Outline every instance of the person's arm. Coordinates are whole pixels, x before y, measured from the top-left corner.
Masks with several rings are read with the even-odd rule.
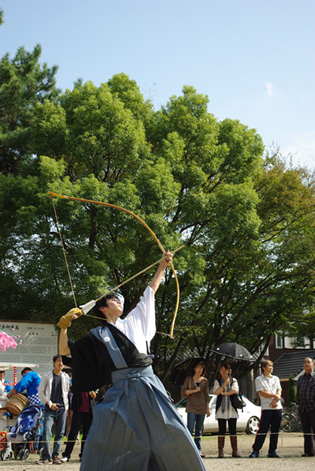
[[[210,403],[209,390],[209,383],[207,379],[205,377],[204,380],[202,383],[203,388],[204,396],[206,403],[206,416],[208,417],[210,416],[209,401]]]
[[[10,398],[11,398],[13,394],[19,392],[14,388],[12,388],[7,395],[9,399]]]
[[[301,376],[298,380],[297,385],[296,400],[296,404],[299,405],[300,401],[300,380]]]
[[[224,392],[224,390],[221,394],[224,396],[231,396],[237,394],[239,391],[238,385],[237,381],[233,378],[232,380],[231,378],[232,383],[231,388],[231,390]]]
[[[5,388],[7,395],[8,395],[13,388],[9,383],[8,385],[8,383],[5,379],[4,384]]]
[[[59,338],[59,354],[64,355],[70,355],[70,350],[69,346],[68,341],[67,329],[62,328],[60,329]]]
[[[163,254],[163,256],[167,255],[167,257],[163,259],[160,263],[156,272],[149,285],[153,290],[155,294],[158,289],[162,280],[165,270],[170,263],[172,262],[173,258],[173,256],[170,251],[168,251]]]
[[[221,395],[219,394],[223,395],[225,387],[229,384],[229,379],[225,380],[223,384],[220,387],[220,385],[214,390],[214,394],[217,395]],[[218,381],[217,382],[219,385]]]
[[[281,390],[277,390],[276,393],[271,393],[263,390],[259,390],[261,391],[258,391],[259,395],[266,398],[275,399],[277,401],[279,401],[281,398]]]
[[[195,389],[190,389],[186,390],[185,395],[188,397],[193,394],[197,393],[201,391],[200,387],[196,387]]]
[[[59,354],[66,356],[71,354],[68,342],[67,329],[67,328],[71,326],[71,322],[81,316],[83,313],[82,309],[77,308],[73,308],[64,316],[61,317],[59,322],[58,322],[57,326],[60,327],[59,344]]]
[[[47,390],[46,388],[48,379],[46,375],[44,375],[41,380],[39,387],[38,393],[40,400],[44,405],[48,405],[50,407],[52,403],[51,403],[50,399],[51,398],[46,396],[47,392]]]
[[[278,402],[281,400],[281,394],[282,390],[281,389],[277,389],[276,394],[278,397],[278,399],[274,398],[272,400],[270,403],[270,406],[273,407],[277,407]]]
[[[186,377],[184,383],[182,387],[181,392],[182,397],[187,397],[187,398],[192,394],[199,392],[200,392],[200,387],[198,387],[194,389],[190,389],[190,387],[194,384],[193,382],[193,378],[191,377]]]

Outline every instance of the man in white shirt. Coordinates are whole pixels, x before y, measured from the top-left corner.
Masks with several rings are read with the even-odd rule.
[[[278,437],[281,421],[282,410],[281,399],[281,389],[279,378],[272,375],[273,369],[273,362],[269,360],[264,360],[261,364],[263,374],[259,376],[255,379],[255,383],[256,389],[260,396],[262,413],[258,432],[257,433],[250,458],[259,458],[259,452],[263,445],[270,425],[271,428],[270,441],[269,446],[268,457],[273,458],[280,458],[276,451],[277,447]]]

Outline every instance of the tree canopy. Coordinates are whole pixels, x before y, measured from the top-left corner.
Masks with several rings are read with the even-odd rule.
[[[174,249],[184,243],[186,247],[177,254],[174,262],[181,286],[181,301],[173,340],[157,333],[151,347],[160,360],[159,368],[166,372],[181,352],[209,358],[215,345],[227,341],[238,341],[252,352],[264,349],[273,333],[280,329],[297,328],[298,320],[308,316],[313,323],[314,285],[314,176],[305,170],[286,164],[277,149],[266,151],[259,133],[236,120],[226,119],[220,122],[209,110],[209,99],[191,86],[184,86],[180,96],[174,96],[158,111],[144,98],[136,82],[122,72],[98,87],[91,82],[77,81],[72,90],[56,90],[55,76],[57,68],[40,64],[40,47],[36,46],[31,54],[20,48],[14,58],[5,55],[0,63],[0,305],[3,319],[56,320],[74,305],[52,205],[56,210],[77,302],[84,303],[120,283],[160,257],[159,249],[147,231],[128,215],[111,209],[60,199],[51,200],[49,192],[107,202],[127,208],[142,218],[152,228],[166,248]],[[174,280],[170,271],[157,294],[157,331],[169,332],[176,296]],[[122,288],[126,313],[136,304],[153,273],[147,273]],[[86,332],[95,321],[81,317],[70,330],[73,338]]]

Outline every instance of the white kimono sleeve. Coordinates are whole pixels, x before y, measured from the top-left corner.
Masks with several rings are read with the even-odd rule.
[[[153,289],[148,286],[145,290],[141,299],[135,308],[123,320],[117,319],[115,326],[128,337],[128,338],[137,348],[140,353],[148,353],[148,349],[152,338],[154,337],[156,329],[155,314],[155,297]]]

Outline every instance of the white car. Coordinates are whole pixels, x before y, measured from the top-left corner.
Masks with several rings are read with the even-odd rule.
[[[261,415],[261,407],[254,404],[250,401],[244,396],[242,396],[242,399],[245,405],[244,404],[243,410],[238,409],[239,418],[237,420],[237,431],[242,432],[244,431],[249,434],[256,434],[259,427],[259,423]],[[210,416],[205,418],[203,429],[203,433],[218,433],[218,422],[215,418],[216,402],[217,396],[210,393],[210,402],[209,406],[210,410]],[[187,398],[183,398],[175,405],[185,424],[187,424],[187,414],[185,410]]]

